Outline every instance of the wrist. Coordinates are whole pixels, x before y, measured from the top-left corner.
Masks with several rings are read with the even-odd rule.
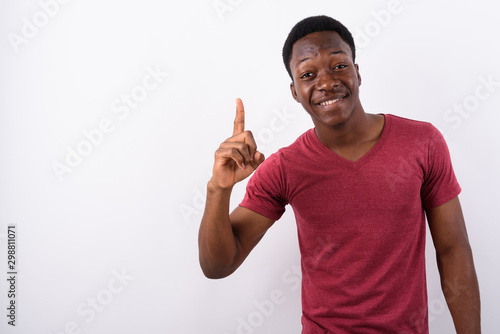
[[[230,193],[231,193],[234,185],[227,187],[220,186],[212,177],[208,182],[207,187],[207,192]]]

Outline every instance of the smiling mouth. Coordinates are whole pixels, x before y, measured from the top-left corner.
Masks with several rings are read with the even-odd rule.
[[[316,103],[316,105],[321,106],[328,106],[336,103],[344,99],[347,96],[340,96],[336,98],[331,98],[323,101],[321,102]]]
[[[341,98],[336,98],[338,99],[334,99],[326,101],[319,103],[319,105],[323,106],[327,106],[337,102],[341,100]]]

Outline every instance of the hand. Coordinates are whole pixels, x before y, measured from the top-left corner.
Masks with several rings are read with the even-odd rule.
[[[264,155],[257,150],[257,146],[251,131],[245,131],[245,113],[242,101],[238,98],[236,101],[236,116],[234,122],[233,135],[222,143],[219,148],[215,153],[215,159],[212,178],[210,182],[217,187],[224,189],[230,189],[238,182],[248,177],[265,159]]]

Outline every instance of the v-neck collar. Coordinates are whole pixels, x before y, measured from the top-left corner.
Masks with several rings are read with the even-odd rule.
[[[391,115],[387,114],[382,114],[385,118],[382,132],[379,138],[369,151],[364,154],[361,158],[356,161],[353,161],[340,156],[320,141],[315,132],[315,128],[309,129],[309,135],[312,141],[320,150],[324,152],[325,156],[333,161],[339,165],[349,168],[359,169],[372,159],[380,149],[383,145],[390,131],[392,120]]]

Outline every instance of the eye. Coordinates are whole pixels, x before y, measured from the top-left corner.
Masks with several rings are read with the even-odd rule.
[[[313,77],[313,73],[309,72],[307,72],[300,76],[301,79],[307,79],[311,77],[312,75]]]
[[[343,69],[347,67],[347,65],[343,64],[339,64],[333,67],[335,68],[332,69],[336,70],[340,70]]]

